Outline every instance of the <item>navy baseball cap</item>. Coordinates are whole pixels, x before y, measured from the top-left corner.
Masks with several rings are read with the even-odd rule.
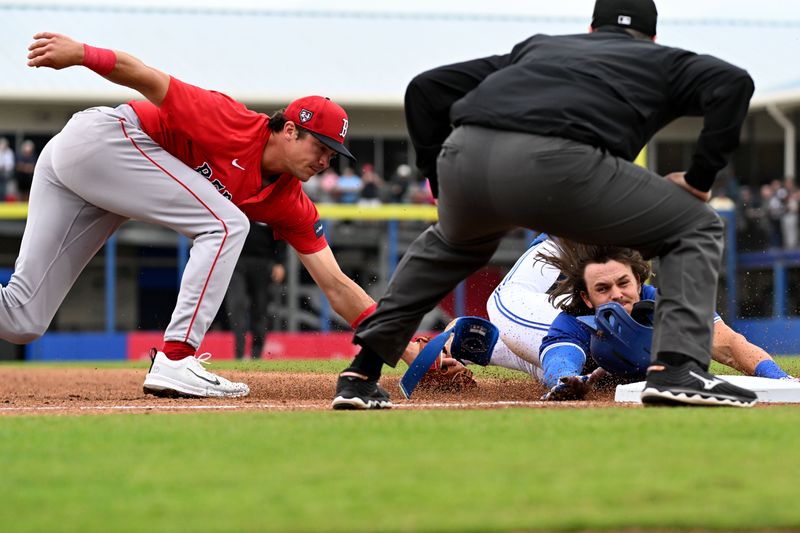
[[[593,29],[609,25],[633,29],[652,37],[656,35],[657,18],[658,14],[653,0],[596,0],[591,26]]]
[[[328,98],[314,95],[301,98],[291,102],[284,112],[284,117],[289,120],[308,130],[316,138],[321,142],[338,153],[355,161],[355,158],[343,144],[348,130],[349,122],[348,117],[343,108]]]

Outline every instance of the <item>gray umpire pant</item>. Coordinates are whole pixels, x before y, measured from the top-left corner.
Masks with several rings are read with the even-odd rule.
[[[716,212],[708,205],[657,174],[594,147],[560,138],[466,126],[456,128],[446,141],[438,158],[439,199],[438,206],[439,220],[414,241],[399,264],[375,312],[362,323],[355,333],[355,342],[373,350],[394,367],[425,314],[440,302],[458,283],[489,262],[504,235],[518,226],[533,229],[585,243],[624,246],[640,250],[646,258],[660,257],[659,294],[656,306],[652,354],[671,352],[691,357],[705,368],[709,367],[718,274],[723,245],[723,224]]]

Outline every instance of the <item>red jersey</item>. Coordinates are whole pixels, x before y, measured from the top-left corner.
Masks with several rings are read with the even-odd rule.
[[[221,194],[230,200],[252,220],[269,224],[278,238],[286,239],[300,254],[316,253],[327,245],[316,207],[303,191],[300,181],[293,176],[285,173],[267,187],[262,187],[261,160],[270,132],[266,115],[252,111],[226,95],[193,86],[171,77],[167,93],[160,107],[148,101],[133,101],[129,102],[140,119],[143,131],[168,152],[209,180]]]

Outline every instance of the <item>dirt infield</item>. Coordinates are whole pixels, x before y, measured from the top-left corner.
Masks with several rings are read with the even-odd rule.
[[[145,371],[141,369],[31,368],[0,368],[0,415],[74,414],[125,412],[224,410],[251,410],[274,411],[301,410],[328,410],[334,392],[335,378],[329,374],[227,371],[222,374],[232,380],[248,383],[252,392],[247,398],[233,399],[174,399],[158,398],[143,394],[142,387]],[[479,388],[461,393],[450,393],[418,390],[411,401],[404,400],[398,386],[399,376],[386,376],[380,382],[391,394],[396,409],[479,409],[525,407],[590,407],[620,405],[613,402],[613,391],[597,392],[582,402],[542,402],[538,400],[543,393],[542,387],[530,381],[507,379],[479,379]]]

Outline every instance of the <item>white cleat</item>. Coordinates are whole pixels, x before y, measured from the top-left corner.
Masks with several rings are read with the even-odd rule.
[[[240,397],[247,396],[250,391],[248,385],[242,383],[232,382],[222,377],[207,371],[204,366],[212,356],[207,352],[199,356],[192,356],[176,361],[168,359],[164,353],[152,349],[150,353],[151,365],[143,386],[144,393],[157,396],[176,397]]]

